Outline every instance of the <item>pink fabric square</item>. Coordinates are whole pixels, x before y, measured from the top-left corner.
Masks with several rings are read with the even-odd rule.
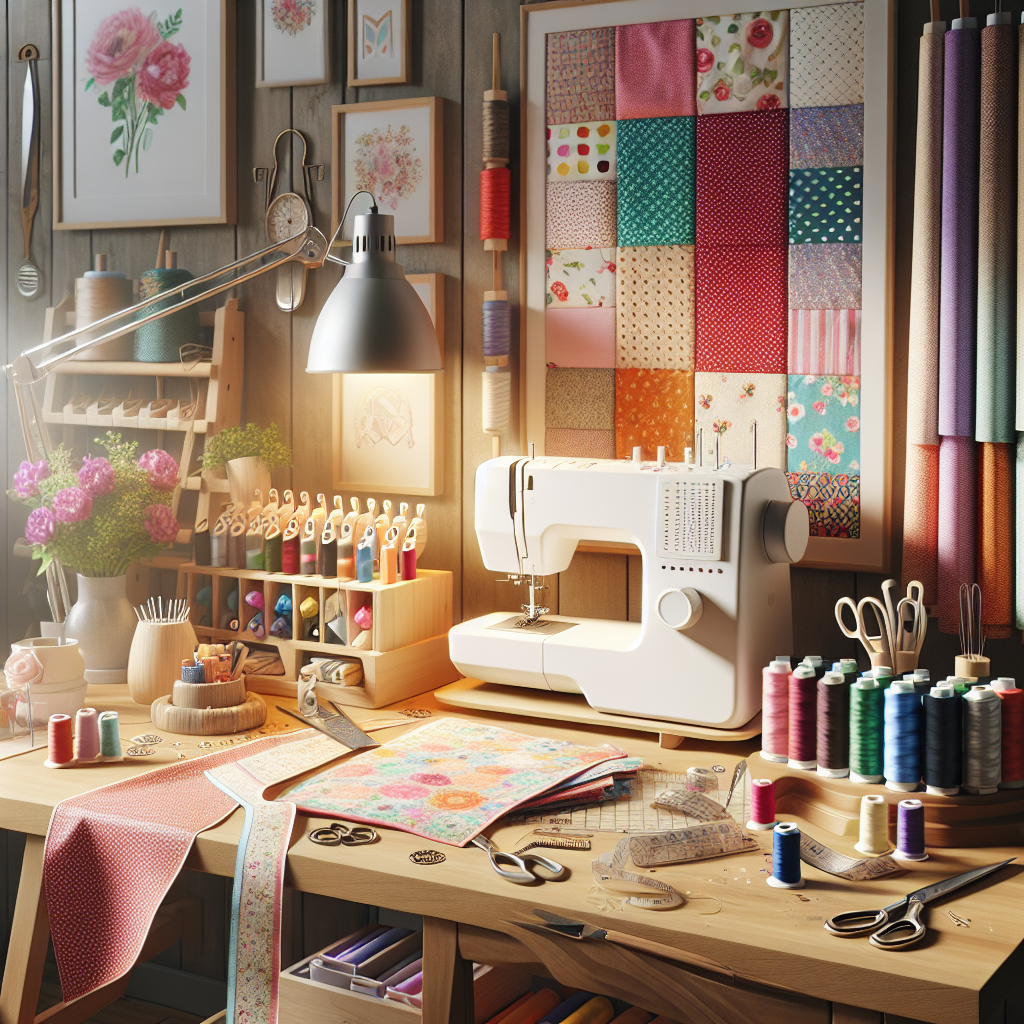
[[[545,350],[546,362],[549,366],[566,367],[611,368],[615,367],[615,342],[616,330],[615,307],[589,307],[583,308],[547,309],[545,315]]]
[[[620,25],[616,29],[615,99],[617,120],[629,119],[696,115],[695,21],[689,19],[645,24]]]

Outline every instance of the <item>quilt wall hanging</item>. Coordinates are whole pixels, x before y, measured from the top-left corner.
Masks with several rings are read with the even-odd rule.
[[[812,537],[804,563],[881,570],[887,557],[889,520],[891,45],[894,0],[789,4],[786,9],[750,11],[719,0],[617,0],[611,3],[524,7],[526,127],[523,183],[526,235],[522,251],[527,284],[525,437],[546,455],[624,458],[639,444],[648,460],[665,444],[669,460],[682,461],[688,447],[705,463],[753,461],[751,421],[757,421],[757,465],[784,469],[794,498],[809,505]]]

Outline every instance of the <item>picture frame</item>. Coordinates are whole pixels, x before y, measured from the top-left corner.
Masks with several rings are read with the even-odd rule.
[[[893,217],[895,0],[864,0],[864,92],[862,332],[860,367],[860,450],[859,537],[811,536],[802,566],[885,572],[890,558],[892,431],[891,413],[893,330]],[[520,279],[523,283],[523,314],[520,320],[520,428],[522,451],[532,442],[538,453],[544,452],[547,357],[545,346],[546,277],[546,105],[547,39],[548,33],[733,14],[750,9],[725,0],[555,0],[521,7],[521,141],[522,165],[520,193],[521,224]],[[791,0],[786,9],[820,7],[823,0]]]
[[[436,373],[334,375],[332,393],[333,478],[335,489],[362,492],[382,491],[413,496],[437,496],[443,492],[444,370]],[[408,397],[408,413],[411,417],[413,446],[426,452],[425,456],[412,451],[401,426],[395,428],[396,443],[382,436],[376,437],[371,451],[356,441],[352,419],[359,413],[360,398],[376,388],[379,394],[366,400],[385,404],[390,402],[402,416],[403,403],[396,392]],[[444,274],[408,274],[407,279],[424,301],[435,327],[443,357],[444,347]],[[373,432],[364,424],[361,430]]]
[[[348,201],[357,191],[364,188],[376,196],[380,212],[394,215],[396,243],[400,245],[443,242],[443,141],[442,130],[443,100],[438,97],[413,97],[403,99],[332,106],[332,232],[336,228]],[[374,179],[370,141],[378,145],[386,138],[394,157],[407,161],[407,172],[379,182]],[[351,238],[352,217],[369,210],[369,200],[359,196],[352,206],[341,239]]]
[[[258,0],[256,23],[256,88],[269,88],[328,84],[332,79],[331,56],[331,26],[333,3],[329,0],[302,0],[290,7],[282,7],[279,0]]]
[[[54,230],[68,230],[236,223],[235,60],[235,5],[229,0],[174,0],[157,9],[155,20],[120,27],[135,33],[133,46],[150,52],[160,46],[165,74],[143,81],[138,70],[126,76],[123,52],[115,59],[104,53],[103,40],[118,28],[110,19],[133,19],[139,10],[124,0],[53,0],[53,166]]]
[[[348,88],[407,83],[411,81],[411,0],[348,0],[348,61],[347,82]],[[389,34],[392,53],[379,53],[376,48],[381,33]],[[366,53],[368,45],[374,48],[372,53]],[[374,36],[371,41],[368,32]]]

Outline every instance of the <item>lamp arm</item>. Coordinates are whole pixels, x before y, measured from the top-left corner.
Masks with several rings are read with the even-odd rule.
[[[367,190],[358,190],[350,198],[334,232],[327,246],[325,259],[330,262],[349,267],[349,262],[331,254],[331,250],[341,233],[352,204],[358,195],[365,194],[371,198],[371,213],[375,214],[379,213],[375,196]]]

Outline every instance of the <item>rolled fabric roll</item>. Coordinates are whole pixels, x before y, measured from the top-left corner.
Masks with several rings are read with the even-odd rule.
[[[1024,432],[1024,259],[1017,261],[1017,348],[1016,371],[1016,429]],[[1018,105],[1017,156],[1019,168],[1024,168],[1024,24],[1018,28]],[[1018,253],[1024,246],[1024,173],[1019,173],[1017,180],[1017,241]],[[1024,619],[1024,614],[1018,611],[1018,627]]]
[[[596,996],[566,1018],[563,1024],[608,1024],[615,1016],[615,1010],[610,1000],[603,996]]]
[[[935,605],[938,595],[938,539],[939,445],[908,444],[906,450],[906,463],[902,573],[904,588],[912,579],[921,582],[924,588],[925,605]]]
[[[972,437],[943,437],[939,448],[938,563],[938,593],[939,627],[941,632],[955,634],[959,633],[959,586],[976,582],[976,443]]]
[[[977,523],[978,579],[982,594],[982,622],[987,638],[1006,638],[1011,635],[1014,613],[1014,571],[1012,555],[1014,534],[1014,494],[1015,446],[1008,444],[983,443],[978,446],[978,517]]]
[[[1015,517],[1016,565],[1024,568],[1024,433],[1019,433],[1016,448],[1016,486]],[[1015,624],[1018,629],[1024,630],[1024,572],[1016,572],[1015,577]]]

